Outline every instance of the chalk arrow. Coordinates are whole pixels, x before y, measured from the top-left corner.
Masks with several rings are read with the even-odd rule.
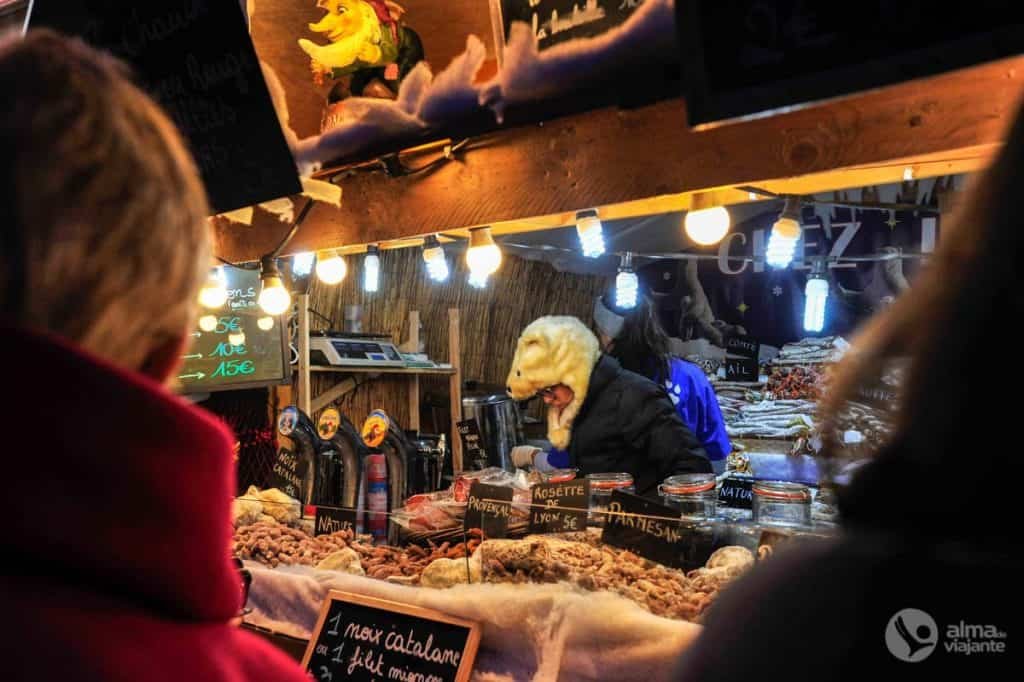
[[[199,380],[203,379],[206,375],[201,372],[191,374],[181,375],[178,376],[179,379],[195,379]]]
[[[184,359],[202,359],[204,355],[200,354],[189,354],[191,355],[185,355],[181,357]]]

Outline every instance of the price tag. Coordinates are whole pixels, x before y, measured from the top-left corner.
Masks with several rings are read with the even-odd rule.
[[[464,521],[464,530],[478,528],[482,530],[486,538],[493,539],[506,537],[512,509],[513,490],[509,487],[488,485],[475,481],[471,484]]]
[[[729,476],[723,481],[719,491],[719,502],[724,505],[733,508],[748,509],[752,509],[752,488],[755,480],[751,477]]]
[[[532,504],[530,510],[529,533],[554,533],[582,531],[586,529],[589,506],[589,494],[590,482],[584,478],[565,482],[537,484],[532,488]]]
[[[315,513],[314,535],[319,535],[330,534],[345,530],[354,529],[357,521],[357,515],[356,510],[352,509],[334,508],[328,508],[317,506]]]

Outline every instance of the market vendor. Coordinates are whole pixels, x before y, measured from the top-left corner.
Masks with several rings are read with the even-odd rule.
[[[548,316],[540,318],[529,325],[520,336],[507,383],[508,394],[516,400],[524,400],[540,395],[547,406],[548,437],[553,447],[567,454],[564,464],[579,469],[581,475],[609,472],[631,473],[638,495],[655,496],[658,484],[671,475],[682,473],[711,472],[711,465],[697,438],[681,421],[663,388],[646,378],[624,369],[613,357],[602,353],[597,336],[575,317]],[[520,448],[513,454],[516,466],[533,464],[535,458],[545,456],[536,450]]]
[[[664,331],[652,301],[644,295],[639,298],[636,306],[629,310],[616,307],[610,295],[596,298],[594,305],[594,321],[603,350],[619,361],[624,368],[640,374],[665,387],[682,421],[697,437],[712,463],[721,463],[722,468],[732,449],[715,392],[704,372],[699,366],[671,354],[668,334]]]

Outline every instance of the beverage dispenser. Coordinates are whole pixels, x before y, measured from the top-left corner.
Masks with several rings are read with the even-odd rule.
[[[276,487],[305,505],[313,503],[317,474],[317,452],[320,440],[309,417],[295,406],[288,406],[280,412],[277,423],[278,448],[269,478],[269,487]]]
[[[318,497],[318,504],[328,504],[349,509],[357,509],[359,504],[359,488],[363,471],[362,467],[364,458],[367,453],[366,448],[356,427],[335,408],[326,408],[318,418],[317,429],[321,444],[321,457],[325,463],[325,469],[329,472],[330,482],[322,486],[323,494]]]

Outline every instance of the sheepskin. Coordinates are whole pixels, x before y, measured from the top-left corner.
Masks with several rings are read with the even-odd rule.
[[[577,318],[568,316],[546,316],[538,319],[526,327],[519,338],[512,366],[507,379],[508,392],[515,400],[524,400],[533,397],[539,390],[562,383],[575,393],[572,401],[563,411],[550,406],[547,413],[548,437],[553,446],[565,450],[570,444],[572,423],[586,398],[591,374],[600,356],[599,342],[593,332]]]

